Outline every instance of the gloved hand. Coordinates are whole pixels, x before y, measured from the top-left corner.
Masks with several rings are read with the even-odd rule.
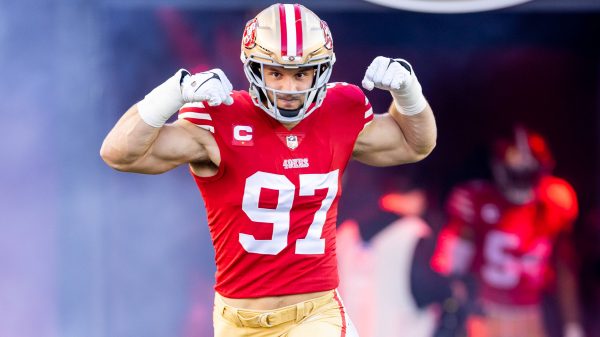
[[[144,99],[137,104],[139,114],[143,121],[149,125],[155,127],[162,127],[170,117],[174,114],[182,107],[184,103],[208,101],[208,104],[212,106],[220,105],[222,103],[229,105],[233,104],[233,99],[230,95],[233,88],[231,84],[221,69],[216,69],[192,75],[186,69],[180,69],[173,76],[146,95]]]
[[[387,90],[392,94],[395,104],[400,112],[407,115],[413,115],[419,113],[426,107],[427,103],[422,93],[422,88],[415,75],[411,65],[406,60],[400,59],[393,59],[381,56],[379,56],[374,59],[369,67],[368,67],[362,82],[363,87],[369,91],[376,88]]]
[[[187,103],[194,102],[200,102],[207,101],[210,106],[216,106],[222,104],[229,105],[233,104],[233,99],[231,95],[233,88],[229,80],[221,69],[214,69],[192,75],[184,76],[181,85],[181,90],[183,101]]]

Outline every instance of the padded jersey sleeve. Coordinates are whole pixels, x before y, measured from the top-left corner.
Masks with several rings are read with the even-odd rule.
[[[460,185],[462,186],[455,187],[448,198],[446,204],[446,211],[449,218],[455,222],[468,224],[474,222],[477,216],[476,203],[476,199],[474,191],[468,186]]]
[[[431,262],[431,266],[435,271],[444,275],[449,275],[453,274],[464,275],[470,267],[475,251],[473,240],[473,225],[477,217],[476,202],[476,197],[472,184],[461,185],[454,188],[447,200],[446,205],[447,222],[445,223],[438,236],[436,247]]]
[[[178,117],[179,120],[183,119],[196,125],[213,133],[215,132],[214,124],[211,115],[211,109],[201,102],[194,102],[192,103],[187,103],[179,110]]]
[[[540,196],[549,209],[549,216],[561,222],[558,225],[562,231],[570,232],[575,221],[579,213],[579,209],[578,205],[577,196],[572,186],[564,180],[556,177],[547,177],[542,183],[542,188]]]
[[[344,106],[344,110],[345,119],[354,124],[360,131],[374,118],[372,106],[362,90],[358,86],[342,82],[336,82],[328,84],[328,89],[331,93],[339,102],[338,106]]]

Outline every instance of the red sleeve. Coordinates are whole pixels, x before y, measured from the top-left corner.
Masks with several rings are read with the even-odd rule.
[[[205,104],[201,102],[197,102],[193,103],[186,103],[179,111],[178,115],[178,119],[183,119],[192,123],[213,133],[214,133],[214,125],[209,108],[205,106]]]
[[[578,203],[576,193],[570,184],[564,180],[554,177],[548,177],[542,184],[543,188],[541,192],[541,196],[547,203],[550,206],[551,218],[560,219],[562,230],[567,232],[571,231],[573,224],[579,214]]]
[[[438,236],[436,247],[434,254],[431,260],[431,267],[439,273],[446,275],[459,271],[463,273],[468,267],[474,252],[474,248],[472,242],[474,239],[474,223],[476,219],[476,211],[475,194],[469,186],[457,186],[451,193],[446,203],[446,210],[448,219]]]
[[[446,211],[450,219],[459,220],[459,222],[472,223],[475,221],[477,215],[475,197],[472,190],[465,186],[461,186],[454,188],[446,202]]]
[[[373,120],[373,113],[372,106],[362,90],[358,86],[342,82],[336,82],[328,84],[328,90],[335,91],[344,102],[350,111],[345,112],[360,119],[359,123],[361,131],[367,123]]]
[[[475,252],[475,246],[473,238],[463,232],[470,230],[469,224],[456,219],[451,219],[439,233],[434,253],[430,262],[432,269],[443,275],[447,275],[454,274],[463,275],[468,271],[471,266]]]

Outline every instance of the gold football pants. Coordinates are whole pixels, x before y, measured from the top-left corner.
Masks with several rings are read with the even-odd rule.
[[[215,302],[213,314],[214,337],[330,337],[358,337],[356,330],[347,315],[337,292],[333,290],[320,297],[277,309],[267,311],[259,310],[249,310],[232,307],[225,304],[219,294],[215,294]]]

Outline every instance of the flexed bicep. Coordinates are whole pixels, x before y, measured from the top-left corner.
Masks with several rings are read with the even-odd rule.
[[[388,113],[376,115],[371,122],[366,125],[357,138],[353,151],[353,158],[365,164],[373,166],[391,166],[416,161],[418,157],[414,152],[407,142],[401,130],[394,119]]]
[[[207,130],[200,128],[185,120],[179,120],[172,124],[165,125],[161,130],[158,137],[150,149],[147,155],[142,158],[138,163],[136,172],[153,174],[165,172],[183,164],[196,163],[207,163],[211,162],[218,166],[220,161],[220,157],[218,148],[212,134]]]
[[[151,127],[141,119],[136,104],[125,113],[125,114],[107,136],[103,143],[100,153],[103,160],[111,167],[120,171],[151,174],[163,173],[180,165],[186,163],[214,160],[219,161],[218,152],[211,133],[184,120],[178,121],[172,124],[167,124],[160,128]],[[209,156],[209,149],[217,154]]]

